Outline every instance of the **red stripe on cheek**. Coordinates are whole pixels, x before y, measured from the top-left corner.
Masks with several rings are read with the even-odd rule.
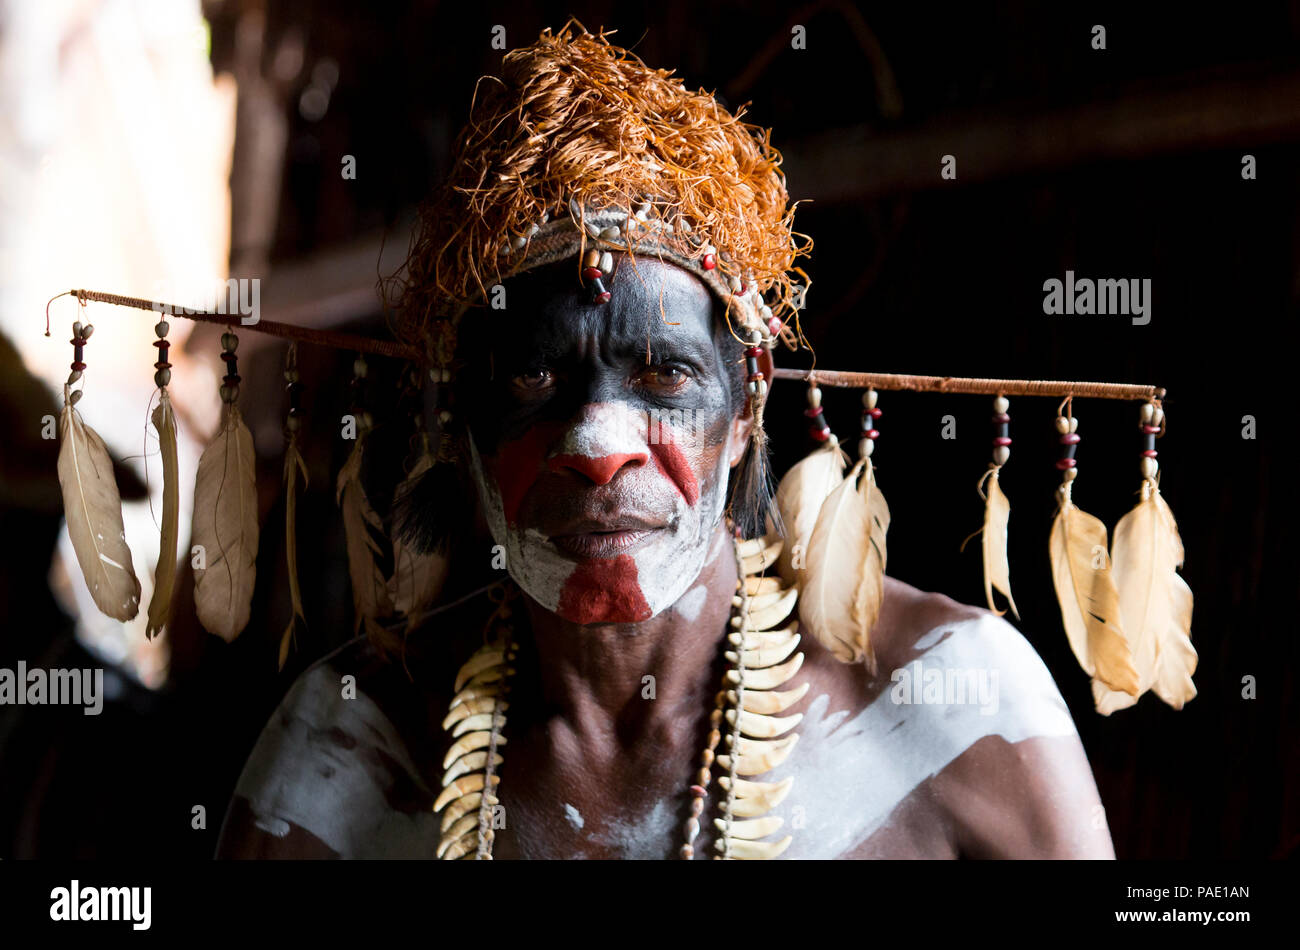
[[[700,494],[698,482],[687,458],[675,441],[675,435],[669,427],[660,424],[658,440],[651,443],[649,449],[657,467],[679,490],[689,505],[694,506],[698,500]]]
[[[543,468],[542,464],[549,440],[554,437],[554,433],[546,431],[546,427],[533,427],[521,438],[501,445],[496,457],[493,475],[496,479],[500,493],[506,522],[511,525],[516,524],[518,511],[525,496],[535,482]]]
[[[651,617],[651,610],[639,586],[636,563],[632,556],[624,554],[612,559],[603,558],[580,562],[567,579],[561,592],[557,613],[579,624],[637,622]]]

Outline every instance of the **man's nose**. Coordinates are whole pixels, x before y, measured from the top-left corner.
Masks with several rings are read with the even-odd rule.
[[[548,470],[554,473],[575,472],[597,486],[607,484],[624,468],[637,468],[647,463],[650,456],[638,414],[630,407],[620,403],[590,403],[582,408],[548,458]]]
[[[617,473],[625,467],[638,467],[648,461],[648,454],[644,452],[623,452],[597,456],[578,454],[563,454],[554,456],[548,460],[550,472],[561,473],[568,469],[580,474],[596,485],[603,485],[611,481]]]

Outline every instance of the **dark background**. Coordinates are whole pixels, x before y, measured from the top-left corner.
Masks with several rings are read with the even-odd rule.
[[[502,53],[490,47],[492,25],[503,24],[510,49],[575,15],[590,29],[617,29],[614,41],[735,105],[751,100],[750,121],[772,127],[799,210],[795,225],[815,240],[805,326],[824,369],[1149,383],[1167,387],[1168,435],[1159,442],[1163,492],[1179,520],[1193,592],[1198,697],[1177,713],[1152,696],[1107,719],[1094,714],[1087,679],[1068,649],[1052,587],[1046,548],[1056,485],[1054,399],[1012,399],[1014,452],[1001,481],[1011,501],[1012,581],[1024,632],[1055,675],[1087,747],[1120,857],[1291,857],[1300,842],[1300,775],[1295,748],[1296,560],[1288,545],[1296,523],[1291,463],[1300,171],[1300,2],[1235,6],[1210,16],[1179,5],[898,4],[856,8],[848,4],[588,3],[493,9],[489,4],[208,2],[214,65],[241,82],[233,189],[232,275],[265,277],[265,318],[382,333],[374,275],[401,262],[414,207],[440,179],[478,76],[495,71]],[[299,506],[300,544],[309,627],[284,673],[274,671],[278,636],[289,616],[284,568],[279,448],[281,343],[244,337],[245,402],[257,435],[265,517],[253,621],[231,647],[200,631],[187,601],[177,605],[171,681],[157,694],[110,675],[117,697],[98,719],[73,710],[0,708],[0,856],[209,857],[238,772],[263,723],[299,671],[351,635],[351,598],[332,482],[346,451],[334,423],[347,409],[350,355],[303,346],[300,356],[311,430],[304,440],[312,486]],[[892,509],[889,573],[916,586],[983,603],[978,549],[957,550],[983,517],[975,486],[989,459],[989,397],[882,392],[878,477]],[[57,496],[5,498],[0,533],[35,543],[6,556],[0,665],[92,666],[42,587],[59,515]],[[1139,488],[1137,403],[1075,400],[1082,438],[1075,501],[1113,528]],[[1141,327],[1119,316],[1044,316],[1042,282],[1070,269],[1080,277],[1151,278],[1152,322]],[[807,451],[801,386],[778,385],[767,413],[778,472]],[[855,443],[859,393],[827,391],[828,421],[850,448]],[[373,360],[372,396],[381,422],[394,397],[397,369]],[[33,481],[54,476],[54,445],[18,446]],[[4,417],[54,394],[10,383]],[[256,181],[278,181],[278,207],[252,201]],[[939,178],[941,155],[957,156],[957,180]],[[807,27],[807,50],[790,49],[791,24]],[[357,157],[356,181],[338,174],[343,154]],[[1242,155],[1256,156],[1257,180],[1242,180]],[[193,806],[207,808],[207,830],[190,829]],[[1106,50],[1091,49],[1092,25],[1106,26]],[[944,415],[957,418],[957,439],[940,438]],[[1257,699],[1242,699],[1244,676],[1256,677]],[[1243,439],[1243,416],[1256,419],[1257,438]]]

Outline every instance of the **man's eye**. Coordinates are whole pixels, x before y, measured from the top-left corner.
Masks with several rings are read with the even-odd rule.
[[[645,368],[639,375],[639,380],[645,385],[664,391],[676,391],[682,389],[691,378],[690,374],[684,367],[669,364],[649,367]]]
[[[532,370],[516,375],[513,379],[514,386],[523,392],[534,393],[545,390],[553,384],[554,378],[548,370]]]

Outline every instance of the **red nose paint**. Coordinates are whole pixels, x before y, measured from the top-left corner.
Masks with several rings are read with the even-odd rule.
[[[648,459],[647,453],[618,453],[598,457],[574,454],[563,454],[552,457],[548,461],[550,472],[561,473],[567,467],[580,473],[597,485],[606,485],[624,465],[633,462],[637,465],[644,464]]]
[[[566,581],[560,595],[558,610],[559,614],[579,624],[640,622],[651,617],[651,610],[639,586],[636,563],[632,556],[624,554],[612,559],[595,559],[579,563]]]

